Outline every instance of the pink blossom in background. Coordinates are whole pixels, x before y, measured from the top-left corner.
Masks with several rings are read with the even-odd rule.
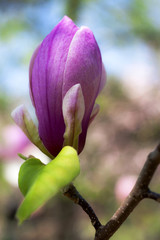
[[[48,159],[46,155],[45,155],[36,147],[30,141],[19,127],[15,125],[10,125],[3,128],[0,141],[0,161],[3,161],[4,165],[3,166],[3,175],[5,179],[6,179],[8,183],[15,187],[18,187],[18,174],[20,166],[24,161],[18,156],[18,152],[24,154],[24,156],[28,156],[31,154],[43,160],[44,163],[47,163]]]
[[[28,139],[26,136],[18,126],[14,125],[9,125],[2,129],[1,133],[0,146],[0,160],[13,160],[18,157],[17,154],[20,153],[24,154],[23,153],[28,146],[32,144]]]
[[[116,183],[114,193],[115,191],[116,200],[121,203],[122,202],[124,201],[127,196],[128,196],[132,189],[136,181],[137,177],[138,176],[132,175],[125,175],[121,177],[117,180],[117,182]]]

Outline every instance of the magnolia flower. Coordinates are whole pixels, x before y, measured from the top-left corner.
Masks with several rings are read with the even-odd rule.
[[[88,126],[98,112],[99,108],[95,103],[96,98],[106,82],[106,74],[102,63],[101,54],[99,48],[92,32],[89,28],[83,26],[79,28],[75,25],[71,19],[65,16],[45,38],[35,51],[31,59],[29,72],[30,86],[30,94],[36,113],[38,120],[38,130],[37,130],[25,108],[22,106],[15,110],[12,114],[12,116],[15,121],[23,130],[26,133],[30,140],[49,156],[55,156],[59,153],[63,146],[68,145],[73,146],[80,153],[83,149],[85,142]]]

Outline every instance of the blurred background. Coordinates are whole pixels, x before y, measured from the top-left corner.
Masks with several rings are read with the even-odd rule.
[[[160,69],[160,19],[159,14],[160,0],[65,0],[0,0],[0,127],[0,239],[5,240],[54,240],[92,240],[94,236],[94,230],[86,214],[77,206],[60,194],[56,198],[52,199],[29,220],[25,222],[22,226],[18,226],[14,216],[17,208],[23,198],[17,186],[18,171],[22,162],[18,156],[17,151],[26,155],[32,154],[44,161],[45,157],[28,141],[21,131],[11,120],[10,113],[17,105],[25,103],[32,113],[33,111],[29,96],[28,79],[28,68],[31,56],[35,48],[60,20],[65,15],[71,17],[78,26],[87,25],[93,31],[101,50],[104,63],[107,71],[108,81],[106,86],[97,100],[101,107],[101,111],[90,127],[84,151],[80,156],[81,162],[81,173],[75,183],[76,187],[93,207],[103,224],[110,218],[131,189],[145,161],[147,155],[156,145],[160,139]],[[134,211],[124,224],[112,238],[114,240],[127,240],[131,239],[140,240],[160,240],[160,205],[152,200],[144,200]],[[151,184],[151,189],[160,192],[160,169],[158,169]]]

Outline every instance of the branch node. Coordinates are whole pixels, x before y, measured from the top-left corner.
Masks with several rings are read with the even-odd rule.
[[[134,209],[139,203],[142,199],[147,198],[153,199],[154,200],[158,202],[160,202],[160,194],[153,192],[149,190],[149,185],[154,174],[157,168],[160,163],[160,143],[155,149],[154,151],[149,154],[145,163],[134,186],[130,194],[118,209],[112,217],[106,224],[106,225],[101,228],[98,229],[95,236],[95,240],[104,240],[110,239],[110,238],[118,229],[121,225],[127,218]]]
[[[152,199],[160,203],[160,194],[152,191],[149,189],[148,190],[144,195],[145,199],[146,198]]]

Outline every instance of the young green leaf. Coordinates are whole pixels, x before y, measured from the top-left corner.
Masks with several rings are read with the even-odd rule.
[[[74,180],[78,175],[80,171],[80,168],[78,156],[76,151],[73,147],[65,146],[61,151],[54,160],[53,160],[46,165],[43,164],[39,159],[33,158],[26,160],[22,165],[20,169],[19,176],[19,186],[22,193],[24,194],[25,198],[19,208],[16,215],[20,224],[26,219],[36,210],[57,193],[60,189],[64,187]]]

